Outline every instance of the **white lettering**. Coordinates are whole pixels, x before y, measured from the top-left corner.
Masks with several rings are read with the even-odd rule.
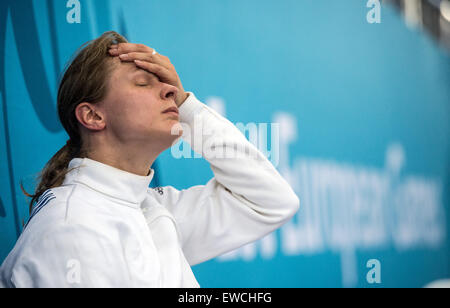
[[[72,8],[67,12],[66,18],[67,22],[71,24],[76,23],[81,23],[81,5],[79,1],[80,0],[68,0],[66,4],[67,9],[68,8]]]

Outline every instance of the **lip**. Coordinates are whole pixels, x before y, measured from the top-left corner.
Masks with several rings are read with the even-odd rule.
[[[179,118],[179,114],[173,111],[170,111],[163,113],[166,114],[170,115],[174,117],[178,120]]]
[[[170,107],[163,111],[163,113],[167,113],[171,112],[169,113],[174,113],[178,115],[179,113],[178,108],[176,107]]]

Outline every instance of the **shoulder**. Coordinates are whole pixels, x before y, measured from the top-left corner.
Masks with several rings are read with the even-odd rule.
[[[185,189],[178,189],[170,185],[166,186],[162,186],[149,188],[147,194],[157,202],[165,206],[170,210],[172,210],[179,205],[185,205],[201,203],[205,198],[211,195],[219,184],[218,183],[215,178],[211,178],[206,185],[195,185]]]
[[[158,203],[165,206],[172,206],[178,203],[181,199],[186,191],[189,191],[186,189],[182,189],[180,190],[170,185],[166,185],[168,186],[161,186],[148,188],[147,195],[148,195],[152,198]]]
[[[62,247],[66,247],[70,242],[75,243],[79,240],[86,240],[91,239],[91,242],[100,241],[107,237],[111,230],[107,220],[108,215],[95,209],[98,207],[92,206],[89,202],[95,202],[82,197],[83,193],[82,188],[77,185],[68,185],[49,189],[44,192],[38,199],[32,210],[15,247],[20,251],[22,246],[40,250],[45,244]],[[106,239],[110,242],[110,238]]]
[[[164,199],[176,197],[180,192],[179,190],[174,187],[169,185],[169,186],[148,187],[147,193],[159,201]]]
[[[166,185],[168,186],[149,187],[148,190],[148,194],[159,199],[164,198],[177,198],[184,194],[188,192],[197,191],[204,189],[207,185],[195,185],[190,187],[186,189],[178,189],[171,185]],[[212,178],[210,181],[213,180]]]
[[[108,201],[103,199],[97,193],[93,192],[82,185],[64,185],[46,190],[37,200],[33,207],[28,220],[23,232],[27,232],[27,229],[33,229],[33,233],[38,229],[46,229],[58,223],[79,223],[88,225],[88,221],[94,226],[99,225],[103,218],[108,216],[108,209],[113,208],[104,204]]]
[[[99,218],[94,211],[88,213],[82,203],[72,198],[73,192],[77,188],[73,187],[63,187],[53,188],[46,191],[39,197],[34,207],[18,241],[17,245],[25,246],[31,249],[38,250],[44,249],[45,245],[49,249],[57,247],[60,250],[75,244],[80,241],[99,239],[106,233],[101,231]]]
[[[160,187],[153,187],[148,189],[148,192],[151,194],[155,194],[156,192],[159,196],[163,196],[164,194],[164,187],[158,186]]]
[[[24,227],[24,232],[31,225],[35,225],[35,221],[44,219],[50,221],[55,222],[59,221],[65,217],[65,208],[64,204],[66,204],[73,187],[66,186],[53,188],[48,189],[41,194],[36,201],[36,203],[34,204],[27,222]]]
[[[113,268],[120,268],[122,273],[125,266],[113,258],[119,258],[122,250],[120,242],[99,232],[94,228],[85,224],[79,223],[59,221],[42,228],[36,228],[24,232],[21,236],[21,241],[17,243],[13,251],[8,257],[2,267],[1,280],[10,281],[14,286],[23,287],[42,287],[67,286],[67,274],[74,265],[83,266],[87,276],[95,277],[96,273],[106,274]]]

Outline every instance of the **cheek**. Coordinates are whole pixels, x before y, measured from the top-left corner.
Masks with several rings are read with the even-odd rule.
[[[109,121],[111,126],[125,130],[147,130],[152,128],[158,116],[158,111],[157,104],[150,93],[146,93],[137,91],[127,91],[129,92],[117,93],[116,96],[110,102],[110,110],[107,111]]]

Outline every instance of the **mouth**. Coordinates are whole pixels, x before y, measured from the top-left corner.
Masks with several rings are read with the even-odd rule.
[[[179,112],[177,107],[170,107],[163,111],[163,113],[174,113],[178,115],[179,113]]]

